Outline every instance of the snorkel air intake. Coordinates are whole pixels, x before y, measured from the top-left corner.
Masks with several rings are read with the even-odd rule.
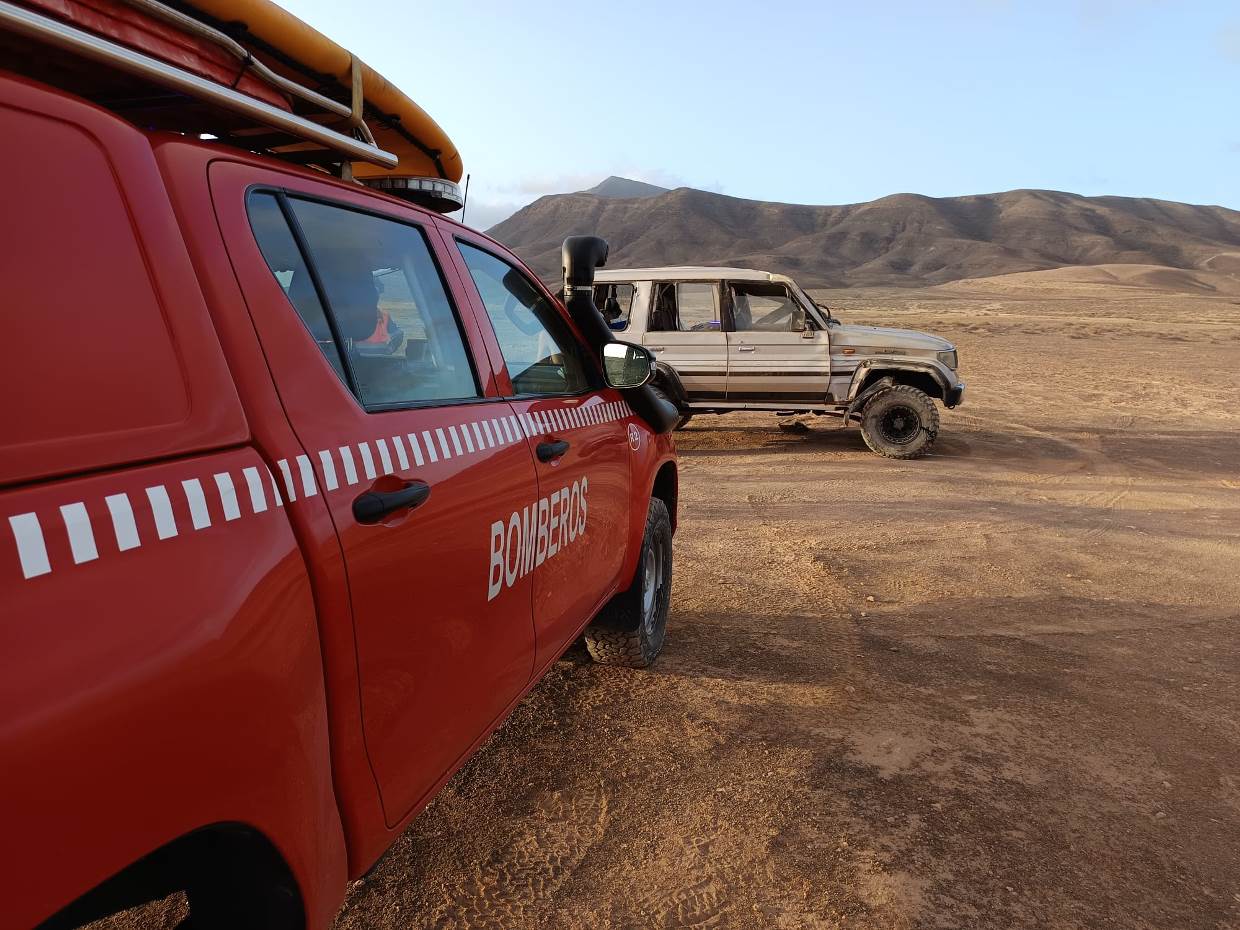
[[[562,248],[562,262],[565,306],[592,350],[600,358],[603,344],[615,341],[615,336],[593,301],[594,270],[605,265],[609,248],[607,240],[592,236],[573,236],[565,239]],[[687,409],[683,388],[675,372],[656,363],[656,373],[651,382],[639,388],[628,389],[621,391],[630,406],[656,433],[665,434],[672,431],[683,415],[680,405]]]

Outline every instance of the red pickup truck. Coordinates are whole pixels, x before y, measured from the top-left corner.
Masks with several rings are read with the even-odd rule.
[[[426,209],[327,173],[188,134],[148,131],[68,91],[0,70],[0,200],[6,403],[0,421],[0,928],[70,927],[183,888],[197,928],[327,928],[345,892],[583,630],[596,659],[647,665],[662,645],[668,610],[678,468],[665,427],[637,414],[650,360],[640,348],[604,342],[498,243]],[[588,295],[595,255],[570,274],[568,294]]]

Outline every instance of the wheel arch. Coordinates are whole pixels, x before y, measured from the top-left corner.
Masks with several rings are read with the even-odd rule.
[[[667,508],[670,516],[673,534],[677,528],[678,486],[678,472],[676,460],[670,459],[663,462],[656,471],[651,487],[649,497],[661,499]]]
[[[255,918],[273,930],[300,930],[306,926],[305,900],[291,867],[272,840],[256,828],[239,822],[220,822],[191,831],[154,850],[95,886],[39,925],[39,930],[72,930],[99,919],[185,891],[195,908],[204,906],[213,911],[220,906],[230,909],[242,903],[255,909]]]
[[[862,363],[854,377],[850,392],[850,400],[856,397],[877,381],[884,378],[889,378],[896,384],[904,384],[918,389],[932,397],[945,403],[950,387],[933,365],[914,362],[877,362],[868,361]]]

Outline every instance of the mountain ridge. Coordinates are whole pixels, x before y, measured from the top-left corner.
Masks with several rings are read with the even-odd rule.
[[[694,264],[745,266],[788,273],[810,286],[925,286],[957,280],[1080,265],[1139,264],[1240,276],[1240,211],[1212,205],[1193,205],[1156,199],[1109,196],[1088,197],[1068,192],[1029,189],[941,198],[901,192],[863,203],[823,206],[748,200],[686,187],[634,198],[621,198],[589,191],[543,196],[488,231],[546,278],[558,277],[561,241],[567,235],[598,234],[611,243],[610,266]]]

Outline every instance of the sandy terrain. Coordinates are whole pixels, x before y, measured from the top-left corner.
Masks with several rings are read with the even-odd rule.
[[[767,415],[700,418],[679,436],[683,473],[672,626],[664,657],[646,673],[599,667],[574,649],[349,897],[338,930],[381,928],[1160,928],[1240,928],[1240,300],[1036,279],[1032,283],[826,295],[846,320],[929,328],[957,341],[969,390],[966,407],[947,413],[934,457],[905,464],[870,456],[857,433],[818,419],[805,434],[782,433]]]

